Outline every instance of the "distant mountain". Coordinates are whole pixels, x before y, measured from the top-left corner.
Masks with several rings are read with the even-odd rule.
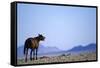
[[[89,51],[96,51],[96,44],[92,43],[90,44],[89,44],[85,46],[80,45],[72,48],[73,49],[71,49],[66,52],[76,52]]]
[[[17,48],[17,55],[18,59],[19,57],[23,57],[24,56],[23,52],[24,48],[25,47],[21,46]]]
[[[38,55],[46,54],[56,52],[62,51],[56,47],[51,47],[40,45],[38,49]],[[21,46],[17,48],[17,56],[19,57],[23,57],[24,56],[23,51],[24,50],[24,46]],[[30,53],[30,50],[29,51]],[[28,54],[29,54],[29,53],[28,52]]]
[[[44,54],[56,52],[62,51],[56,47],[51,47],[40,45],[38,51],[39,49],[38,54]]]
[[[81,46],[83,45],[76,46],[71,49],[63,51],[59,49],[56,47],[50,47],[42,45],[40,45],[38,51],[38,55],[42,55],[53,54],[60,54],[69,53],[70,51],[70,53],[74,52],[75,53],[89,51],[87,52],[92,51],[96,51],[96,44],[92,43],[85,46]],[[17,55],[20,59],[21,58],[24,56],[23,51],[24,46],[21,46],[17,48]],[[29,52],[28,54],[30,54]],[[30,53],[30,50],[29,51]]]

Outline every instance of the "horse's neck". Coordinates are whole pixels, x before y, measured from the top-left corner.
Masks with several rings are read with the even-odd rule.
[[[41,42],[40,41],[39,37],[34,37],[34,39],[37,39],[37,42]]]

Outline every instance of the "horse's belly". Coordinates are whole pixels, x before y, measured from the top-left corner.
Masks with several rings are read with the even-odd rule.
[[[38,48],[38,45],[33,45],[32,48],[34,49]]]

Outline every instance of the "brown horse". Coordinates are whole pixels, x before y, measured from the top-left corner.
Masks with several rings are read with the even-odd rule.
[[[39,42],[44,40],[46,38],[40,34],[36,37],[32,38],[30,38],[26,39],[24,46],[24,52],[25,58],[25,62],[27,62],[28,49],[31,49],[30,54],[30,60],[32,60],[32,51],[33,53],[33,59],[35,59],[36,58],[37,61],[37,54],[39,45]],[[35,58],[34,58],[34,57],[35,57]]]

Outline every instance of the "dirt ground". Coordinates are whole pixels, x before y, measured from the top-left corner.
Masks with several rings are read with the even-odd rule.
[[[25,64],[35,64],[48,63],[62,62],[68,62],[81,61],[85,61],[96,60],[96,53],[94,52],[90,52],[92,53],[82,53],[75,55],[62,55],[49,57],[48,56],[38,57],[38,60],[34,60],[30,61],[29,58],[27,62],[26,63],[24,59],[18,59],[17,62],[18,65]]]

